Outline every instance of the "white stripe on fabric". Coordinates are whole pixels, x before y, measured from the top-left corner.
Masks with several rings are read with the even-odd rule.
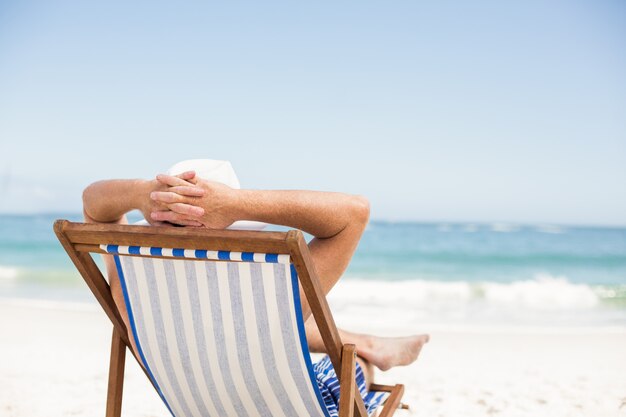
[[[136,257],[122,257],[132,263],[134,268],[137,287],[136,290],[138,294],[141,307],[141,311],[134,314],[141,314],[144,324],[143,328],[146,330],[146,340],[140,340],[141,346],[149,346],[149,354],[144,351],[148,365],[152,371],[162,391],[174,413],[180,416],[184,415],[180,401],[175,395],[161,359],[159,347],[155,329],[151,303],[146,281],[146,272],[144,268],[144,259]]]
[[[142,259],[131,257],[120,257],[126,263],[125,274],[130,292],[133,284],[135,287],[137,306],[133,308],[136,327],[138,327],[139,343],[142,347],[147,364],[151,370],[164,396],[167,398],[173,413],[179,415],[183,415],[183,409],[179,401],[174,395],[166,373],[163,368],[159,350],[154,333],[154,321],[152,311],[152,307],[146,283],[146,273]]]
[[[152,374],[155,380],[160,380],[158,370],[150,367],[152,355],[150,349],[150,344],[146,342],[148,341],[146,326],[144,322],[144,307],[140,300],[140,291],[138,286],[138,282],[132,258],[123,256],[118,258],[119,264],[122,269],[120,277],[124,281],[126,290],[125,295],[126,301],[130,307],[129,316],[132,311],[132,324],[136,332],[136,341],[143,353],[147,367],[151,369]],[[167,397],[166,387],[162,386],[158,382],[161,393],[164,397]],[[172,412],[176,411],[178,404],[170,404]],[[142,273],[143,266],[139,265],[139,273]]]
[[[296,411],[287,391],[286,387],[290,380],[283,381],[277,371],[278,370],[275,347],[275,341],[271,339],[270,326],[267,309],[264,286],[269,280],[264,278],[262,274],[262,264],[250,263],[249,266],[251,274],[251,294],[253,299],[256,323],[256,334],[259,341],[260,353],[263,359],[263,366],[267,371],[266,375],[269,381],[270,386],[286,416],[296,416],[301,414]],[[293,384],[288,386],[292,388]]]
[[[211,308],[213,320],[214,338],[220,368],[227,392],[233,403],[233,407],[237,410],[237,415],[246,415],[246,411],[232,378],[232,372],[229,366],[228,357],[225,341],[221,305],[218,282],[218,276],[215,262],[208,262],[205,264],[208,278],[209,296],[211,299]]]
[[[282,408],[271,387],[267,374],[273,371],[265,368],[265,361],[262,355],[260,342],[258,338],[257,331],[258,327],[256,317],[259,312],[255,311],[253,298],[250,268],[250,264],[244,263],[238,265],[241,287],[240,285],[241,298],[243,310],[243,316],[246,334],[248,341],[249,354],[253,372],[256,380],[261,389],[262,394],[272,416],[285,416]]]
[[[303,416],[310,415],[305,404],[300,396],[296,387],[296,383],[290,370],[289,358],[283,337],[277,305],[286,301],[278,299],[278,294],[276,290],[276,283],[274,273],[274,265],[270,264],[261,264],[261,269],[263,276],[262,284],[264,289],[265,302],[267,306],[267,314],[269,325],[270,338],[273,342],[273,346],[274,356],[276,360],[276,370],[287,391],[287,394],[296,411],[298,416]]]
[[[207,251],[207,255],[206,253],[207,259],[217,260],[218,258],[218,251]]]
[[[208,277],[206,267],[204,263],[196,262],[194,264],[196,272],[198,287],[200,309],[203,320],[203,325],[205,340],[207,346],[205,359],[208,360],[211,374],[213,377],[219,398],[228,415],[237,415],[236,411],[228,394],[225,387],[225,382],[220,369],[216,346],[215,342],[213,320],[211,308],[211,298],[207,280],[212,278]]]
[[[241,369],[239,365],[239,360],[236,353],[238,349],[236,338],[230,299],[229,281],[228,272],[228,265],[224,262],[215,262],[217,273],[220,303],[222,310],[224,337],[224,343],[226,347],[227,360],[230,367],[232,378],[244,406],[248,415],[260,416],[247,388],[244,379]]]
[[[181,390],[186,403],[190,406],[192,414],[199,417],[201,413],[198,406],[194,400],[189,386],[182,370],[177,364],[181,362],[180,354],[176,344],[176,330],[172,314],[172,308],[166,279],[177,279],[174,277],[167,277],[165,270],[165,261],[160,258],[152,258],[155,268],[156,281],[158,293],[158,299],[162,316],[165,340],[162,341],[167,348],[175,377]]]
[[[174,262],[174,267],[175,275],[170,283],[177,286],[178,290],[178,300],[180,307],[181,319],[179,325],[182,325],[184,337],[179,337],[178,341],[186,344],[189,356],[190,366],[195,382],[198,391],[201,393],[200,398],[203,402],[206,410],[210,410],[209,413],[213,415],[220,415],[213,403],[203,374],[198,352],[198,343],[193,326],[194,322],[191,303],[191,298],[187,284],[188,276],[186,266],[184,262]]]
[[[280,335],[276,337],[283,342],[275,344],[282,347],[285,364],[285,368],[289,373],[289,379],[294,382],[290,389],[292,401],[299,403],[305,410],[301,415],[315,416],[324,415],[319,413],[319,405],[317,399],[309,394],[307,387],[311,385],[311,380],[302,368],[302,353],[300,347],[300,341],[291,330],[292,325],[291,321],[295,319],[295,314],[289,315],[293,310],[293,296],[289,304],[290,286],[289,275],[285,274],[285,266],[277,264],[262,264],[264,276],[271,277],[268,281],[273,283],[274,287],[266,292],[269,307],[268,312],[275,310],[271,320],[278,325],[276,332]]]
[[[200,275],[196,274],[196,270],[197,262],[184,262],[186,287],[188,288],[189,304],[191,308],[191,321],[190,325],[195,336],[197,344],[194,349],[196,351],[199,367],[203,377],[203,382],[210,400],[217,412],[218,417],[227,415],[219,395],[215,379],[211,372],[209,361],[206,359],[208,355],[206,337],[212,338],[210,334],[206,334],[201,308],[200,301],[201,297],[208,297],[208,295],[199,293],[198,284],[198,280],[206,280],[206,275]],[[208,397],[204,400],[209,401]]]
[[[236,339],[237,353],[245,384],[260,415],[271,417],[271,413],[259,386],[253,371],[253,365],[250,354],[249,338],[247,334],[243,308],[244,303],[241,294],[242,277],[240,273],[240,264],[232,262],[227,264],[229,279],[231,306]]]
[[[290,264],[290,255],[284,254],[279,254],[277,258],[279,264]]]
[[[286,289],[288,300],[286,304],[293,307],[286,309],[289,315],[292,328],[290,332],[286,331],[295,339],[296,349],[299,353],[297,357],[299,364],[299,370],[302,374],[302,377],[309,383],[303,384],[309,396],[307,400],[316,407],[315,411],[321,416],[325,416],[321,408],[312,384],[316,382],[311,380],[307,366],[305,362],[303,354],[309,354],[308,352],[304,353],[301,348],[300,333],[297,326],[298,320],[296,313],[295,302],[293,294],[294,289],[292,283],[291,267],[288,265],[275,264],[272,265],[275,270],[280,272],[280,274],[285,276]],[[297,370],[292,366],[296,365],[292,363],[290,368]],[[300,392],[303,397],[306,398],[306,394]],[[309,409],[310,413],[314,411]]]

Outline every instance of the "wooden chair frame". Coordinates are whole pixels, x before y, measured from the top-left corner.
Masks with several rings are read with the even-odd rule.
[[[356,388],[355,379],[356,350],[354,345],[343,344],[323,292],[307,245],[301,231],[278,232],[215,230],[192,228],[154,227],[108,224],[88,224],[57,220],[54,225],[56,235],[79,272],[113,324],[106,411],[106,417],[119,417],[121,413],[126,347],[130,347],[129,333],[115,304],[108,283],[92,258],[92,253],[107,254],[98,245],[105,244],[151,246],[178,248],[288,254],[297,271],[301,289],[307,300],[329,356],[340,382],[339,417],[368,417],[363,401]],[[392,386],[372,384],[370,390],[390,392],[379,417],[392,416],[399,405],[404,389],[403,385]],[[130,350],[145,372],[141,360]]]

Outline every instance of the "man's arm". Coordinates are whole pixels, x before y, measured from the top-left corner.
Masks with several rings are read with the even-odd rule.
[[[122,179],[119,180],[105,180],[96,182],[88,186],[83,193],[83,212],[86,223],[104,223],[127,224],[126,214],[133,210],[140,210],[148,221],[156,226],[164,223],[151,220],[150,215],[151,211],[165,208],[150,198],[152,192],[166,188],[156,180]],[[116,277],[116,269],[112,256],[103,256],[109,278]],[[176,223],[185,225],[200,226],[201,224],[192,220],[181,219]],[[197,196],[202,194],[202,190],[186,190],[179,187],[178,191]],[[193,178],[194,172],[189,172],[181,175],[178,179],[182,181]],[[187,212],[197,214],[203,214],[202,210],[188,208]]]
[[[166,208],[150,198],[150,194],[155,191],[164,190],[165,186],[156,180],[122,179],[118,180],[105,180],[96,182],[88,186],[83,193],[83,207],[86,221],[101,223],[126,223],[125,215],[132,210],[139,210],[150,224],[161,225],[163,223],[151,220],[150,213],[156,210],[162,210]],[[195,174],[192,170],[175,177],[183,186],[176,187],[175,191],[186,196],[202,196],[204,191],[197,187],[191,187],[193,184],[186,181],[194,178]],[[190,221],[184,216],[187,214],[199,216],[203,214],[203,210],[195,207],[185,207],[180,218],[178,219],[177,224],[199,226],[200,224],[194,221]]]
[[[89,185],[83,192],[83,210],[85,223],[105,223],[128,224],[126,214],[130,211],[144,207],[149,198],[150,190],[147,189],[146,181],[140,180],[104,180]],[[109,255],[103,255],[107,276],[112,287],[112,292],[119,296],[117,274],[115,263],[113,257]],[[115,299],[118,307],[124,305],[119,300]],[[141,201],[142,197],[146,201]]]
[[[142,209],[149,200],[150,191],[147,187],[147,182],[142,180],[103,180],[90,185],[83,191],[83,208],[86,222],[105,223],[126,223],[126,214],[131,211],[137,209]]]
[[[347,268],[369,219],[369,203],[364,197],[340,193],[298,190],[283,191],[239,190],[237,200],[233,205],[233,213],[239,219],[254,220],[296,228],[315,236],[309,244],[309,248],[324,291],[327,294]]]

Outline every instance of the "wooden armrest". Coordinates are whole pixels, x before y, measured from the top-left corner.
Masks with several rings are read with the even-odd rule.
[[[354,402],[356,386],[356,347],[352,344],[345,344],[342,349],[341,365],[340,382],[339,417],[353,417],[354,413]]]

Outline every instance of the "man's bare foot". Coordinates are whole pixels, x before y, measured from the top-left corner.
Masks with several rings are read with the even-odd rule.
[[[369,336],[366,343],[359,346],[358,354],[362,357],[381,370],[384,371],[396,366],[404,366],[413,363],[417,358],[424,344],[429,341],[429,335],[426,334],[422,335],[417,335],[406,337],[385,337]]]

